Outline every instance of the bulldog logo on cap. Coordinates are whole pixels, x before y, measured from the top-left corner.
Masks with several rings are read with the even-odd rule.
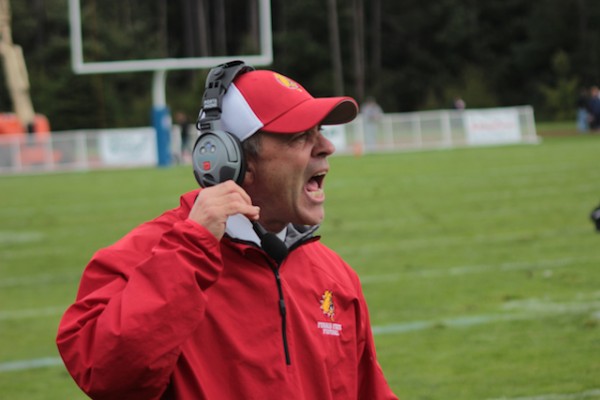
[[[297,90],[301,90],[301,87],[294,81],[278,73],[274,73],[275,78],[279,83],[287,88]]]

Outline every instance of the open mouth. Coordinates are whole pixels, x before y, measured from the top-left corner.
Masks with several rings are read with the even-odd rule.
[[[323,199],[324,195],[323,185],[326,172],[319,172],[311,177],[308,181],[305,187],[308,194],[314,199]]]

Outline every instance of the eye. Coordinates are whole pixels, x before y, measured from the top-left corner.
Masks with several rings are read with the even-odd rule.
[[[294,142],[305,140],[308,136],[310,132],[311,131],[306,131],[294,135],[291,137],[291,141]]]

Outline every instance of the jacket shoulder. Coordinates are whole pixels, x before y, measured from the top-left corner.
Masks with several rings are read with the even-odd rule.
[[[356,272],[338,253],[318,240],[315,240],[300,247],[306,252],[307,258],[312,267],[321,273],[329,276],[337,282],[346,286],[350,286],[356,289],[360,287],[360,282]]]

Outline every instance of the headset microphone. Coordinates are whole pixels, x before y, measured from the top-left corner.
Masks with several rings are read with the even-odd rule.
[[[284,242],[281,240],[274,234],[265,230],[259,223],[255,221],[251,221],[253,229],[259,238],[261,242],[261,246],[264,251],[272,258],[276,261],[277,265],[280,265],[283,260],[287,257],[288,253],[288,249]]]
[[[221,121],[223,97],[234,79],[241,74],[255,69],[250,66],[246,65],[241,61],[232,61],[218,66],[210,70],[206,82],[202,105],[196,126],[200,134],[194,145],[192,153],[192,163],[195,178],[201,187],[205,188],[233,179],[239,186],[243,183],[246,167],[241,143],[237,136],[223,129]],[[265,230],[258,222],[252,221],[252,228],[260,239],[262,248],[279,266],[288,253],[287,245],[275,235]]]

